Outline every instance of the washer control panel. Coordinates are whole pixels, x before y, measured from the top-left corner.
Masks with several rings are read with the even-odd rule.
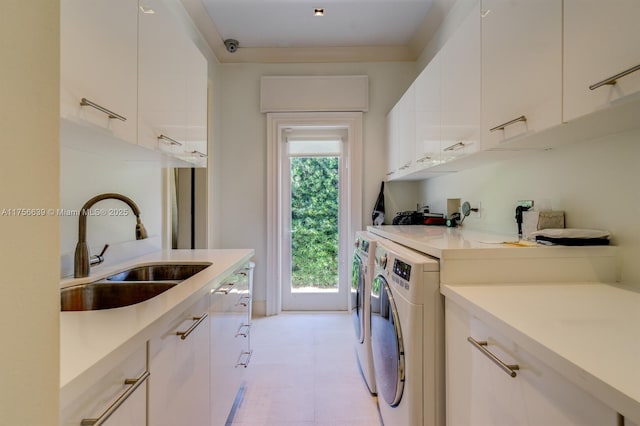
[[[398,259],[394,260],[393,270],[394,274],[398,275],[401,278],[407,281],[410,281],[411,271],[411,265],[408,264]]]

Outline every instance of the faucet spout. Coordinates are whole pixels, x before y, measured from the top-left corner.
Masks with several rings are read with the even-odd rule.
[[[136,240],[146,239],[148,235],[146,230],[140,219],[140,210],[134,201],[123,195],[115,193],[105,193],[96,196],[87,201],[83,206],[80,212],[79,219],[79,223],[78,242],[76,246],[74,260],[74,277],[77,278],[89,276],[91,260],[86,241],[86,232],[87,214],[92,206],[98,202],[107,199],[116,199],[125,203],[129,206],[136,217],[136,223],[135,232]]]

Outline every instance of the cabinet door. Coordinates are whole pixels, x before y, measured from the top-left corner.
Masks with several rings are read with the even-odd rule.
[[[168,426],[181,425],[210,425],[210,328],[208,316],[209,295],[193,305],[168,325],[165,333],[150,340],[149,347],[149,367],[151,375],[149,382],[149,425],[155,426],[164,425]]]
[[[502,425],[506,426],[523,425],[556,425],[595,426],[616,425],[617,413],[578,387],[574,385],[509,339],[447,300],[446,305],[447,399],[447,425]],[[468,337],[488,344],[481,346],[507,365],[518,365],[515,378],[500,368],[483,353],[467,341]]]
[[[440,164],[441,120],[441,50],[433,58],[417,78],[415,82],[416,128],[415,162],[418,168],[426,168]]]
[[[611,2],[605,2],[598,0],[564,0],[564,74],[563,78],[564,100],[563,120],[567,121],[600,109],[640,91],[640,70],[619,78],[614,85],[603,85],[593,90],[589,87],[611,77],[640,65],[640,32],[638,24],[640,20],[640,3],[636,0],[615,0]]]
[[[116,137],[131,143],[137,143],[137,16],[138,4],[136,0],[61,0],[61,118],[93,124],[107,129]],[[109,114],[90,106],[80,106],[83,98],[121,116],[125,121],[118,118],[109,118]]]
[[[397,137],[398,139],[397,147],[400,173],[405,174],[411,169],[414,164],[416,127],[415,102],[415,84],[412,84],[405,93],[398,103],[399,108]]]
[[[441,107],[442,145],[441,162],[446,162],[480,150],[480,16],[480,6],[479,1],[458,29],[448,41],[441,51],[442,57],[442,86]]]
[[[146,344],[137,350],[117,367],[113,369],[101,379],[86,390],[79,399],[68,405],[61,407],[61,426],[76,426],[81,424],[82,420],[89,419],[97,419],[125,393],[131,392],[121,405],[107,419],[104,424],[112,426],[137,426],[146,424],[146,413],[147,409],[146,398]],[[136,383],[127,382],[133,379]]]
[[[395,105],[388,114],[386,118],[386,134],[387,142],[386,146],[387,150],[387,171],[386,175],[388,180],[394,179],[398,173],[399,165],[399,151],[398,149],[399,139],[397,138],[399,110]]]
[[[497,148],[501,143],[515,137],[537,132],[561,123],[562,67],[562,0],[557,0],[482,0],[482,59],[482,149]]]
[[[149,148],[158,150],[188,161],[201,163],[207,152],[207,62],[188,35],[187,31],[172,10],[171,4],[163,0],[140,0],[141,6],[139,12],[139,119],[138,138],[140,143]]]

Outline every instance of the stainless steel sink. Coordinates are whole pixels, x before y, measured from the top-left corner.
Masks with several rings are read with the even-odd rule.
[[[127,282],[123,281],[98,281],[94,282],[65,288],[61,290],[61,311],[80,311],[108,309],[127,306],[142,302],[158,295],[178,284],[178,281],[164,281],[160,282],[146,281],[131,281]]]
[[[133,305],[150,299],[164,292],[208,267],[212,263],[194,263],[190,264],[164,264],[146,265],[133,268],[94,282],[69,287],[61,289],[61,311],[80,311],[108,309]]]
[[[112,281],[156,281],[175,280],[182,281],[194,275],[211,265],[210,263],[192,264],[160,264],[141,266],[130,269],[108,277],[107,280]]]

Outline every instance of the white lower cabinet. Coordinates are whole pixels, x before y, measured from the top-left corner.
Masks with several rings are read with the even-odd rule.
[[[146,368],[146,344],[144,344],[125,360],[85,391],[69,405],[61,407],[61,426],[72,426],[102,424],[106,426],[135,426],[146,425],[147,419],[147,393],[146,382],[149,375]]]
[[[249,266],[242,268],[226,279],[221,286],[211,293],[210,313],[211,322],[211,426],[224,426],[234,404],[239,389],[241,388],[245,370],[250,361],[252,352],[250,345],[251,313],[251,296],[253,276],[253,263]]]
[[[209,299],[208,294],[168,324],[163,333],[150,340],[149,345],[149,368],[151,375],[149,382],[149,426],[201,426],[210,424],[210,392],[209,388],[210,366],[210,322],[208,317]]]
[[[520,346],[455,303],[446,298],[446,374],[447,426],[519,425],[536,426],[548,425],[603,426],[617,424],[617,413],[530,354]],[[472,344],[469,338],[481,343],[477,347]],[[509,368],[518,367],[510,373]]]

